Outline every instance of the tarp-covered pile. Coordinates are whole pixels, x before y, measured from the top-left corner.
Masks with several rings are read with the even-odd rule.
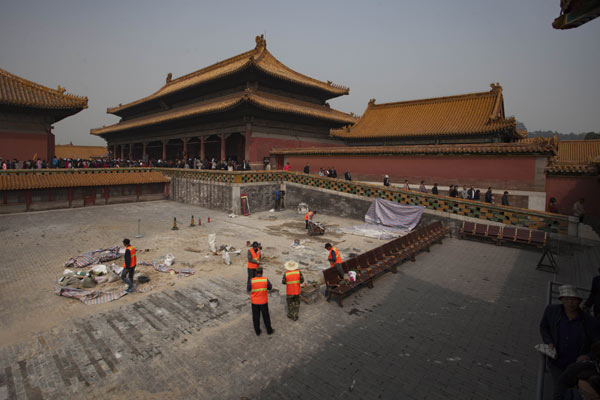
[[[114,246],[109,248],[103,249],[98,249],[93,251],[89,251],[77,256],[71,258],[65,263],[65,267],[72,268],[80,268],[85,267],[89,265],[95,264],[99,264],[107,261],[111,261],[116,259],[120,257],[120,252],[119,254],[120,246]]]
[[[381,239],[391,239],[395,237],[404,236],[418,224],[424,210],[423,206],[409,206],[378,198],[374,199],[365,216],[365,224],[358,225],[347,228],[342,228],[338,230],[342,232]]]

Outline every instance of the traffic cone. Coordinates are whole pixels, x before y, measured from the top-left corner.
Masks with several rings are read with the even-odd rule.
[[[194,227],[195,225],[194,221],[194,217],[192,214],[191,218],[190,227]]]
[[[207,223],[210,223],[210,217],[208,217]]]
[[[199,226],[203,225],[201,223],[201,218],[198,218],[198,226]]]
[[[176,217],[174,217],[172,230],[178,230],[177,224]]]

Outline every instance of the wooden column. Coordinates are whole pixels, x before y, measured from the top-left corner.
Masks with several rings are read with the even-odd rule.
[[[167,156],[166,145],[167,141],[166,140],[162,140],[162,160],[165,161]]]
[[[147,146],[148,142],[144,142],[142,143],[143,145],[143,155],[142,157],[145,162],[147,158]]]
[[[131,160],[133,159],[133,143],[130,143],[128,146],[128,159]]]
[[[206,157],[205,154],[205,144],[206,138],[207,137],[204,136],[200,137],[201,144],[200,153],[200,158],[203,162],[204,161]]]
[[[30,190],[26,190],[25,193],[25,197],[26,211],[29,211],[31,203],[32,203],[32,197],[31,192]]]
[[[104,188],[104,192],[105,204],[109,204],[108,203],[110,196],[110,188],[109,186],[105,186]]]
[[[224,133],[220,135],[221,137],[221,161],[226,161],[226,136]]]
[[[70,188],[68,190],[68,197],[69,207],[73,206],[72,205],[73,197],[73,190],[74,189]]]
[[[113,160],[117,159],[118,158],[117,155],[117,150],[118,146],[117,145],[113,145]]]
[[[249,123],[246,123],[246,130],[244,136],[245,140],[244,141],[244,159],[250,162],[250,156],[251,156],[250,152],[251,146],[252,126],[251,122],[247,122]]]
[[[187,146],[189,139],[190,138],[182,138],[183,146],[183,158],[186,162],[188,158],[187,150]]]
[[[121,147],[120,156],[121,159],[124,159],[125,157],[124,145],[122,144],[119,146]]]

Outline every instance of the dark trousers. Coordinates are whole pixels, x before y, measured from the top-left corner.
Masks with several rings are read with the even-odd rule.
[[[255,278],[256,273],[256,269],[247,268],[248,274],[248,276],[247,285],[254,276]]]
[[[337,263],[333,265],[335,267],[339,275],[341,280],[342,279],[344,278],[344,270],[341,263]]]
[[[271,324],[269,312],[268,307],[268,303],[259,305],[257,304],[252,304],[252,313],[254,329],[257,334],[261,333],[260,326],[260,318],[261,312],[263,318],[264,324],[268,333],[271,333],[273,330]]]
[[[131,290],[133,287],[135,267],[131,267],[133,268],[123,268],[123,270],[121,274],[121,278],[128,286],[128,290]],[[129,279],[127,279],[127,276],[129,276]]]
[[[308,220],[305,220],[306,225],[305,229],[308,229],[309,225],[309,224]]]

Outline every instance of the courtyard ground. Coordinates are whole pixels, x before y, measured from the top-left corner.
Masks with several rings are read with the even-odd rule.
[[[285,295],[271,297],[269,305],[275,334],[256,336],[252,328],[250,305],[245,289],[247,240],[262,242],[265,274],[283,295],[281,276],[285,260],[299,260],[306,280],[321,280],[320,269],[327,265],[324,243],[329,241],[338,246],[343,257],[371,249],[384,241],[339,233],[334,229],[355,224],[359,221],[321,215],[316,216],[330,228],[324,236],[307,237],[302,216],[291,210],[232,218],[223,213],[167,201],[163,201],[0,216],[0,400],[78,397],[88,398],[211,399],[352,398],[361,399],[528,399],[534,397],[538,356],[532,347],[539,342],[538,324],[545,304],[546,284],[554,275],[534,269],[541,254],[537,251],[448,238],[411,262],[400,265],[398,274],[388,274],[376,280],[374,290],[365,288],[346,298],[342,309],[333,301],[300,306],[300,319],[294,323],[285,317]],[[52,293],[69,257],[86,251],[118,244],[127,236],[138,250],[138,261],[155,261],[169,253],[175,255],[175,268],[191,267],[196,273],[188,278],[159,273],[146,266],[137,267],[137,273],[148,272],[152,278],[143,291],[106,304],[88,305]],[[217,233],[217,245],[226,244],[241,250],[229,266],[208,251],[207,234]],[[202,226],[188,227],[191,214],[202,220]],[[569,265],[572,255],[558,256],[560,265]],[[143,238],[135,239],[138,217],[141,221]],[[289,245],[298,238],[305,248],[295,249]],[[179,231],[171,231],[173,217],[178,217]],[[217,308],[210,307],[209,299],[219,299]]]

